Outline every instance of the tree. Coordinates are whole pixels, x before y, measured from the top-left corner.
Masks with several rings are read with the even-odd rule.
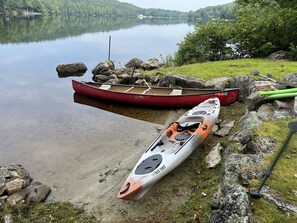
[[[179,44],[179,48],[175,56],[175,61],[176,65],[180,65],[185,64],[205,61],[210,60],[210,61],[217,60],[221,60],[226,54],[230,53],[230,49],[227,45],[231,38],[230,34],[232,29],[232,23],[230,23],[219,21],[212,21],[202,25],[196,25],[195,31],[191,33],[187,34],[184,40]]]

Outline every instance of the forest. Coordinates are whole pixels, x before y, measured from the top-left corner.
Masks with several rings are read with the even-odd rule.
[[[293,60],[297,60],[297,34],[296,30],[297,24],[297,0],[236,0],[235,15],[235,19],[230,21],[213,19],[204,24],[196,24],[194,32],[188,34],[180,44],[179,42],[179,48],[173,58],[174,63],[177,65],[187,64],[205,61],[211,61],[236,58],[251,57],[266,57],[270,54],[277,51],[282,50],[288,51]]]
[[[196,10],[197,11],[190,11],[188,15],[188,16],[190,20],[194,20],[199,22],[204,23],[210,20],[220,18],[218,19],[229,20],[234,20],[235,18],[235,10],[236,4],[234,3],[228,3],[230,4],[226,4],[217,6],[212,6]]]
[[[50,0],[52,1],[44,0],[0,0],[0,14],[12,15],[27,14],[57,15],[67,15],[100,16],[117,16],[126,17],[130,16],[134,17],[140,14],[147,16],[164,17],[183,17],[187,16],[187,13],[177,11],[158,9],[143,9],[128,3],[120,2],[116,0]]]

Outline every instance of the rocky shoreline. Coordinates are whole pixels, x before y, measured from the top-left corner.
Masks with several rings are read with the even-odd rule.
[[[256,92],[260,90],[269,90],[277,88],[276,84],[265,79],[257,81],[247,75],[242,75],[235,77],[226,77],[216,78],[209,81],[194,77],[188,77],[178,74],[173,74],[165,75],[158,73],[155,75],[142,75],[141,70],[155,69],[164,66],[156,60],[150,60],[154,65],[149,65],[135,58],[127,64],[125,68],[115,69],[114,64],[109,61],[105,61],[98,64],[93,70],[93,80],[99,82],[118,84],[138,84],[143,85],[148,84],[166,87],[170,86],[188,88],[186,87],[207,88],[219,88],[236,87],[240,89],[240,94],[238,99],[246,108],[246,113],[240,120],[221,120],[217,124],[214,134],[219,137],[228,137],[230,144],[226,146],[219,143],[214,147],[206,157],[206,163],[208,163],[208,168],[216,168],[217,165],[221,164],[221,181],[211,203],[212,210],[209,222],[213,223],[226,222],[246,222],[250,223],[254,222],[249,195],[252,180],[261,178],[262,174],[259,169],[264,160],[264,155],[272,153],[276,149],[277,139],[262,137],[253,134],[262,124],[266,120],[276,120],[288,118],[295,118],[297,113],[297,98],[293,98],[281,101],[277,100],[272,101],[268,101],[260,97]],[[6,205],[19,206],[26,206],[30,204],[45,201],[51,190],[49,187],[38,182],[34,182],[27,171],[20,165],[16,164],[0,165],[0,212]],[[275,204],[281,210],[285,213],[297,213],[297,207],[275,196],[276,193],[268,187],[264,187],[262,192],[264,199]],[[87,70],[85,65],[80,64],[76,70],[76,64],[70,65],[58,65],[57,69],[59,76],[64,77],[77,73],[81,74]],[[281,81],[292,86],[297,86],[297,73],[292,73],[284,76]],[[229,137],[229,132],[237,121],[241,124],[239,131]],[[70,67],[68,71],[66,67]]]
[[[25,208],[32,204],[44,202],[50,193],[51,189],[50,187],[37,181],[33,181],[28,171],[24,169],[21,165],[12,163],[5,165],[0,165],[0,211],[4,210],[4,207],[8,205],[12,207],[16,206],[19,207]],[[10,219],[9,214],[5,219]]]

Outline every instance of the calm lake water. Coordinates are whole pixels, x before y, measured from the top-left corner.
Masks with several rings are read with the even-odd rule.
[[[168,21],[125,21],[119,20],[111,21],[107,19],[103,21],[97,18],[41,18],[33,20],[23,20],[9,21],[2,19],[0,23],[0,66],[1,70],[0,95],[0,164],[12,162],[22,164],[30,173],[34,179],[49,185],[53,190],[53,199],[69,200],[75,191],[82,186],[78,183],[85,179],[87,183],[97,182],[99,173],[102,169],[111,167],[110,163],[120,162],[125,155],[123,151],[132,153],[140,149],[143,151],[157,134],[155,129],[156,125],[164,125],[169,111],[160,111],[119,107],[107,104],[87,106],[80,103],[93,103],[84,101],[80,98],[74,98],[74,92],[71,85],[71,78],[59,79],[55,70],[57,64],[80,61],[86,64],[89,70],[86,75],[76,80],[91,80],[91,70],[100,62],[108,58],[108,37],[112,36],[111,59],[115,61],[118,67],[124,66],[130,59],[137,57],[143,60],[173,54],[177,49],[177,45],[189,31],[194,29],[191,24]],[[119,115],[105,110],[122,111],[126,116]],[[101,106],[105,109],[94,108]],[[144,120],[134,119],[136,117]],[[86,178],[95,175],[95,177]]]

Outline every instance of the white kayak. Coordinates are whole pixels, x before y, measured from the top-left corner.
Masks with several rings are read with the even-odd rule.
[[[220,102],[218,98],[211,98],[201,103],[187,112],[176,121],[171,124],[148,148],[141,157],[133,169],[117,195],[117,198],[128,200],[138,200],[159,180],[178,166],[186,159],[187,159],[194,150],[208,135],[213,127],[219,115],[220,107]]]

